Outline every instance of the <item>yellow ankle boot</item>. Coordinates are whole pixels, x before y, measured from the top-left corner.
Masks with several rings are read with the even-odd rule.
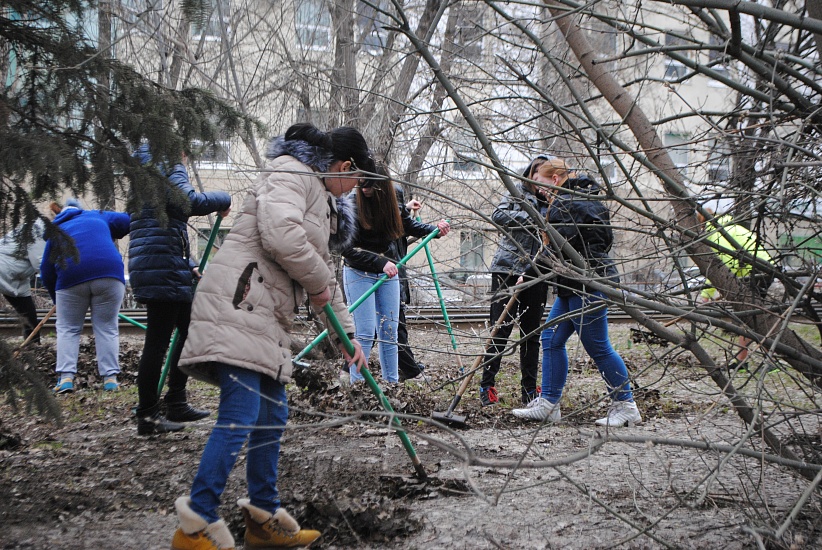
[[[309,545],[322,535],[319,531],[301,529],[296,520],[284,509],[280,508],[273,514],[252,505],[248,499],[240,499],[237,503],[241,507],[246,524],[245,541],[245,549],[269,549],[303,547]]]
[[[180,497],[174,502],[178,515],[180,526],[175,533],[171,546],[171,550],[234,550],[235,545],[233,537],[223,520],[209,523],[190,508],[190,497]]]

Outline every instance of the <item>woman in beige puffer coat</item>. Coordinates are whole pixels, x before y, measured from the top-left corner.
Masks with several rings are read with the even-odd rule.
[[[191,375],[221,386],[218,420],[206,446],[189,497],[182,497],[175,502],[181,524],[173,539],[172,549],[211,548],[234,548],[233,537],[216,513],[225,484],[247,436],[247,475],[250,498],[238,501],[246,520],[245,548],[306,546],[320,536],[319,531],[305,530],[281,507],[276,486],[280,439],[288,417],[285,386],[291,379],[290,330],[295,313],[306,291],[315,310],[330,302],[347,333],[353,334],[353,323],[335,281],[328,240],[340,227],[336,198],[354,188],[363,172],[375,171],[366,142],[357,130],[343,127],[324,134],[309,124],[297,124],[271,143],[267,155],[270,160],[265,171],[249,191],[236,222],[198,286],[193,305],[189,334],[179,365]],[[343,351],[346,359],[365,367],[365,359],[358,343],[353,358]]]

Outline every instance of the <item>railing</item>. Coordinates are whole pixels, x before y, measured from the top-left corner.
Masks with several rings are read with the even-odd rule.
[[[448,315],[452,324],[478,324],[489,323],[489,309],[487,305],[469,306],[448,307]],[[444,331],[444,320],[439,306],[412,307],[406,309],[406,318],[409,325],[424,327],[442,326]],[[12,311],[0,314],[0,333],[7,335],[14,335],[20,332],[20,324],[18,316]],[[631,318],[619,308],[613,306],[609,311],[608,316],[609,322],[618,323],[632,322]],[[146,324],[146,309],[125,309],[120,312],[131,319],[140,323]],[[652,318],[663,321],[671,318],[670,314],[663,314],[650,310],[645,310],[645,314]],[[138,328],[120,319],[120,330],[124,332],[142,332]],[[51,317],[44,326],[43,330],[54,330],[55,319]],[[86,316],[85,328],[91,328],[90,316]],[[47,310],[38,310],[38,317],[42,319]],[[822,317],[822,307],[817,306],[816,311]],[[298,316],[298,321],[308,321],[304,316]]]

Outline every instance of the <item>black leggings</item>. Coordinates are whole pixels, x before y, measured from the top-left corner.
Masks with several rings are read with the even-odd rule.
[[[22,318],[24,322],[24,337],[27,337],[31,334],[38,323],[36,306],[32,297],[30,296],[17,297],[3,294],[4,296],[16,311]],[[39,343],[39,334],[32,340]]]
[[[179,330],[179,337],[171,363],[168,376],[169,394],[185,391],[188,376],[178,368],[178,362],[188,333],[191,311],[191,303],[181,302],[147,302],[147,328],[143,352],[139,364],[137,383],[139,400],[138,415],[142,412],[150,412],[159,402],[158,386],[167,350],[175,327]]]
[[[501,325],[492,344],[487,351],[485,359],[486,363],[482,372],[481,387],[494,386],[496,376],[500,369],[503,352],[513,329],[515,316],[519,316],[518,322],[522,336],[519,342],[520,353],[521,384],[523,392],[529,395],[535,394],[540,348],[540,331],[548,290],[547,284],[542,282],[520,290],[516,303]],[[512,292],[516,292],[515,284],[518,276],[495,273],[492,276],[492,291],[494,295],[490,310],[490,319],[493,326],[502,314]]]

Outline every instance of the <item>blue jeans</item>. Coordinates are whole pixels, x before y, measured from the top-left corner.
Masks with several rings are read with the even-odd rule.
[[[95,348],[99,374],[103,377],[114,376],[120,373],[119,358],[119,338],[118,315],[125,291],[125,284],[116,278],[101,278],[84,282],[69,288],[56,291],[57,319],[56,323],[57,349],[56,371],[58,375],[76,375],[80,341],[87,310],[91,307],[91,322],[95,339]]]
[[[604,296],[596,292],[588,296],[574,295],[556,298],[549,314],[547,322],[569,313],[582,311],[580,315],[546,328],[542,331],[541,338],[543,351],[541,396],[553,403],[557,403],[561,397],[568,375],[568,356],[565,344],[575,330],[586,351],[594,361],[600,373],[606,382],[609,394],[613,400],[626,401],[633,401],[627,370],[623,360],[612,347],[608,335],[607,307],[591,313],[585,313],[584,310],[600,304]]]
[[[361,345],[366,358],[370,355],[375,332],[378,336],[381,371],[383,380],[393,383],[399,382],[397,333],[400,305],[400,285],[398,277],[393,277],[385,282],[352,313],[355,325],[355,336]],[[353,303],[368,291],[382,275],[358,270],[345,266],[343,273],[345,291],[348,302]],[[350,372],[352,382],[364,380],[352,365]]]
[[[192,510],[211,523],[219,519],[217,511],[226,482],[247,437],[248,439],[246,473],[249,497],[252,505],[273,513],[280,507],[277,483],[280,442],[288,417],[287,397],[284,385],[270,377],[257,372],[221,363],[213,363],[217,370],[221,390],[217,421],[204,450],[198,471],[191,489]]]

